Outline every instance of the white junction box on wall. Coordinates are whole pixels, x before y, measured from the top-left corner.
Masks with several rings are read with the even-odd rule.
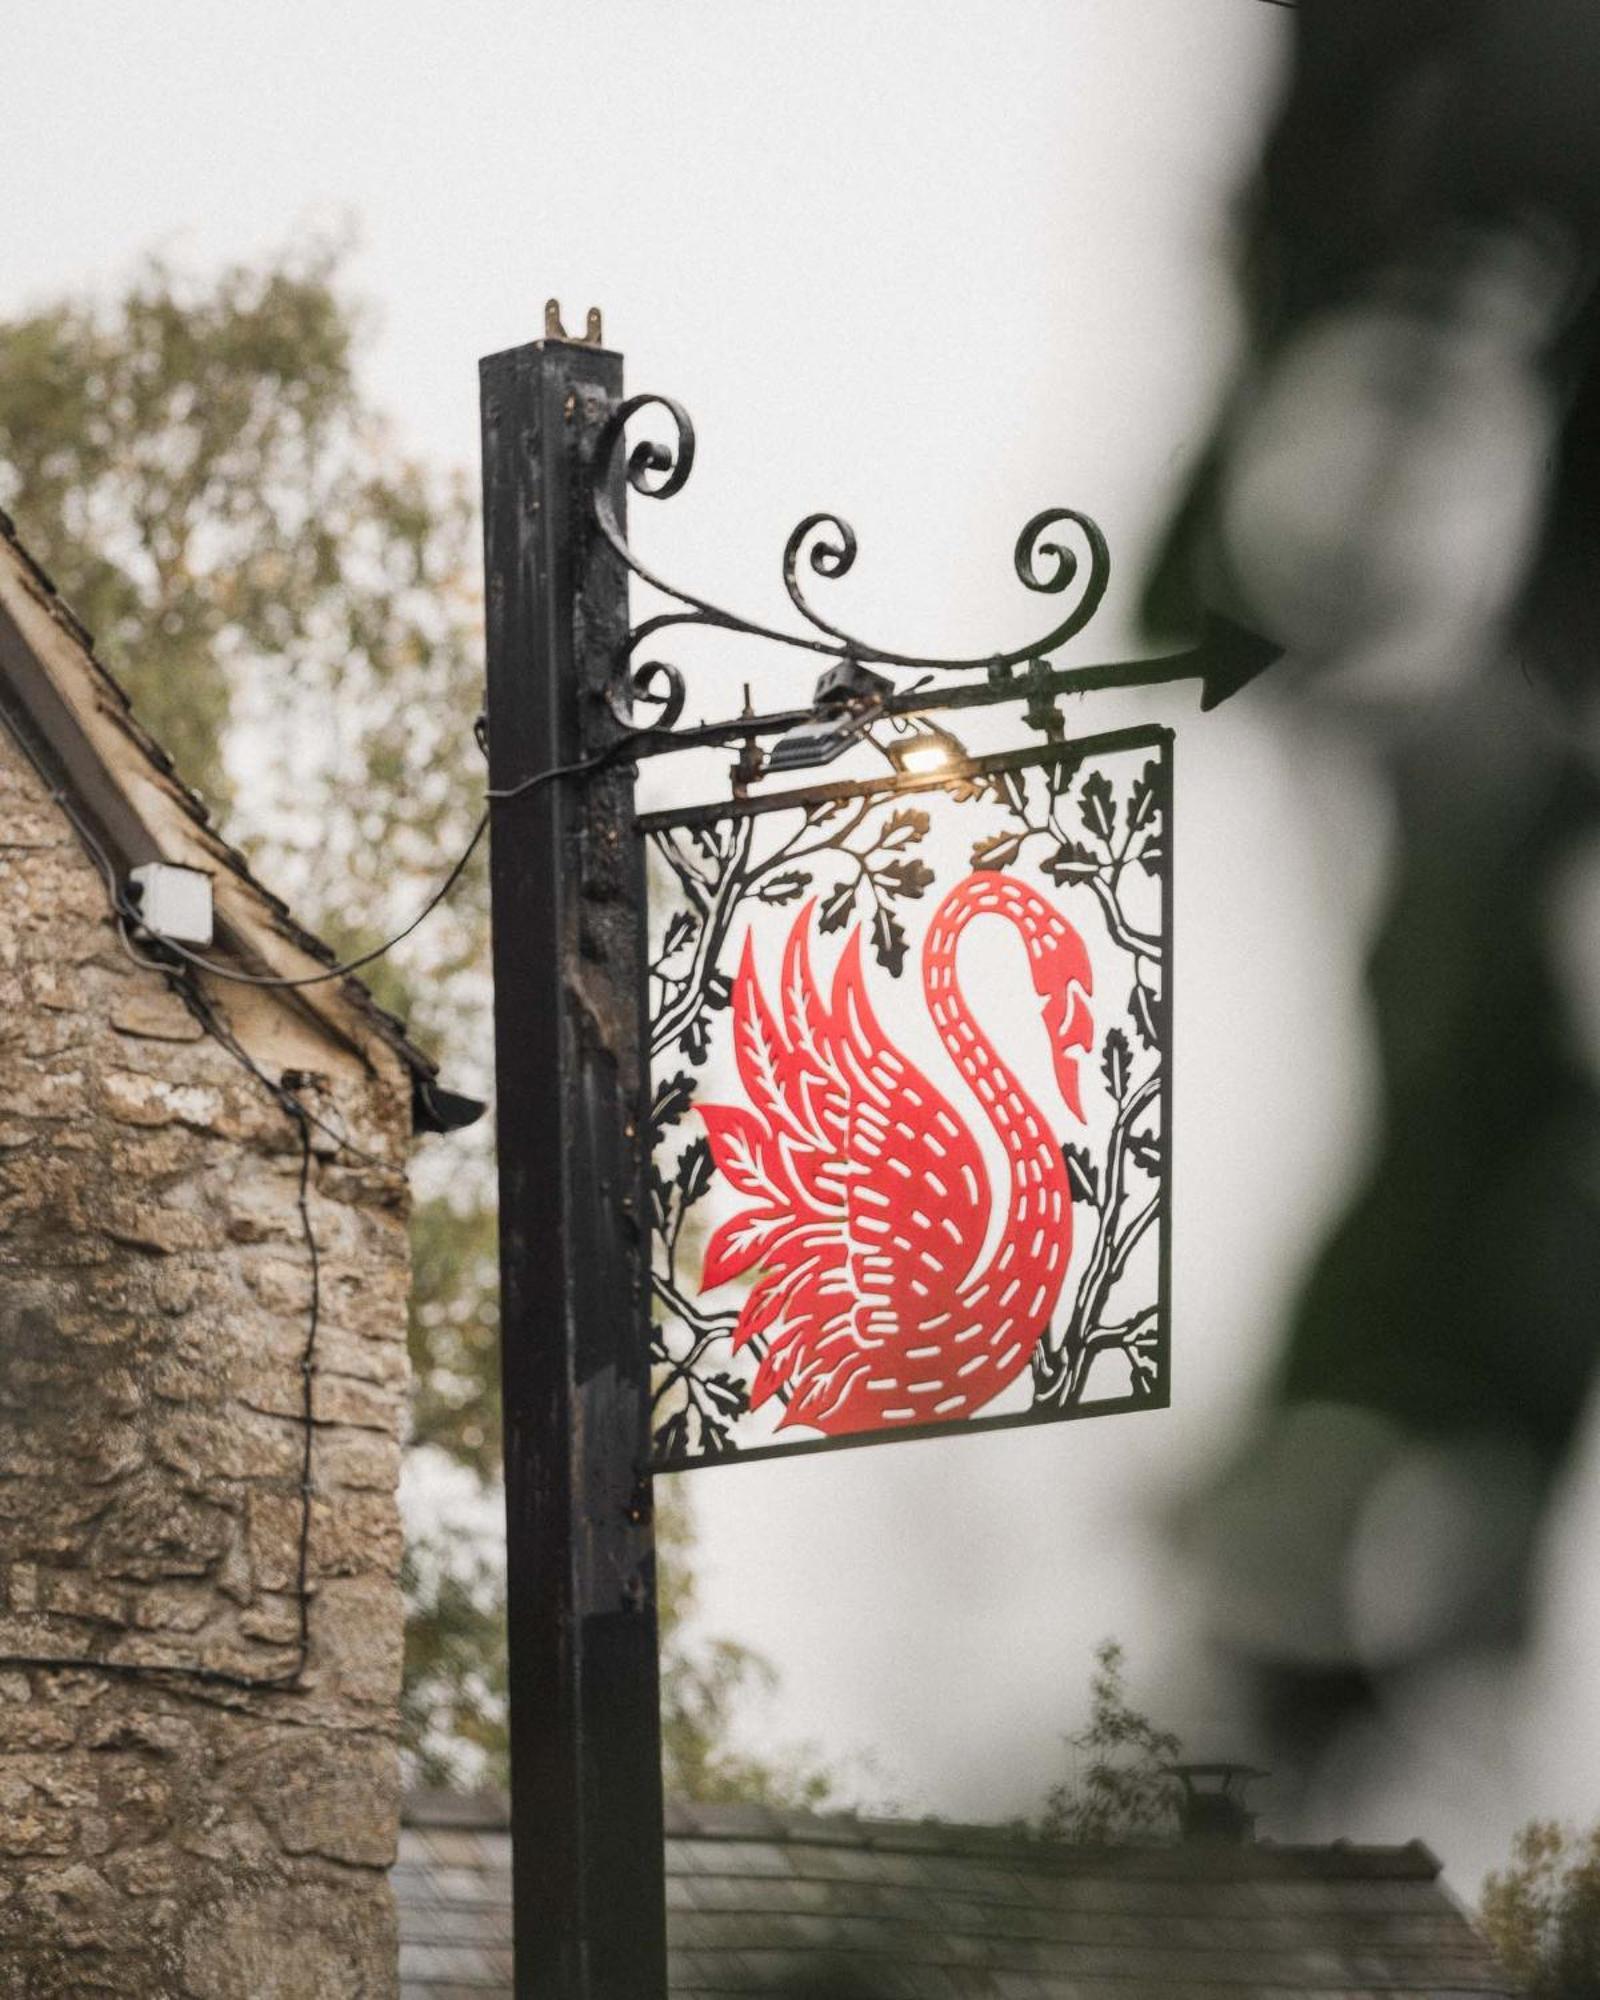
[[[213,940],[212,882],[207,872],[155,861],[132,868],[129,879],[141,926],[150,935],[183,944],[210,945]]]

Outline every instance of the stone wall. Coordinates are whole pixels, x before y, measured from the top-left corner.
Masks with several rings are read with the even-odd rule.
[[[306,1206],[320,1259],[320,1312],[314,1360],[307,1659],[299,1674],[304,1375],[313,1268],[298,1199],[303,1147],[295,1122],[168,988],[120,952],[100,882],[64,819],[0,733],[0,1996],[184,1996],[186,2000],[354,2000],[394,1993],[395,1953],[387,1875],[397,1831],[396,1709],[400,1662],[398,1447],[406,1372],[405,1077],[386,1047],[359,1057],[288,1000],[218,985],[210,994],[234,1035],[271,1076],[301,1071],[303,1101],[374,1159],[363,1161],[316,1127]]]

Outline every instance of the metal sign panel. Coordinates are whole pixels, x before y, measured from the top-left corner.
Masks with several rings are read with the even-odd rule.
[[[940,777],[836,785],[641,819],[648,857],[654,1257],[652,1425],[656,1469],[1165,1405],[1168,1393],[1171,732],[1149,728],[968,761]]]

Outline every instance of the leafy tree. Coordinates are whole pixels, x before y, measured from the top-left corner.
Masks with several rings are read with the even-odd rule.
[[[815,1808],[829,1802],[838,1780],[806,1750],[792,1750],[751,1754],[735,1746],[733,1725],[738,1711],[753,1696],[771,1695],[777,1688],[777,1674],[763,1656],[735,1641],[720,1638],[699,1645],[691,1626],[698,1605],[692,1563],[694,1528],[689,1495],[681,1480],[661,1480],[656,1483],[656,1540],[661,1569],[660,1599],[663,1769],[667,1793],[708,1802],[750,1801],[789,1808]]]
[[[339,286],[340,244],[323,238],[258,267],[231,266],[203,285],[152,258],[115,302],[64,301],[0,324],[0,496],[187,781],[229,816],[289,895],[341,949],[372,945],[397,928],[464,844],[478,805],[480,762],[468,723],[480,700],[476,517],[467,485],[404,457],[364,398],[356,371],[363,321]],[[460,1013],[459,975],[480,963],[485,904],[481,864],[410,953],[372,968],[380,999],[409,1007],[432,1034]]]
[[[463,848],[481,805],[482,766],[470,726],[482,693],[477,521],[469,486],[406,457],[364,394],[358,372],[365,322],[343,284],[343,243],[321,237],[258,265],[232,265],[204,282],[151,258],[115,300],[64,300],[0,323],[0,497],[184,777],[228,816],[265,874],[341,953],[368,949],[401,928]],[[495,1223],[484,1133],[451,1140],[449,1186],[426,1186],[414,1210],[413,1437],[490,1483],[500,1471]],[[407,1743],[421,1777],[504,1774],[504,1585],[495,1566],[463,1536],[424,1541],[408,1551]],[[671,1500],[663,1510],[665,1722],[669,1780],[706,1796],[817,1797],[821,1780],[808,1769],[739,1756],[726,1740],[733,1707],[771,1674],[755,1655],[726,1641],[699,1649],[689,1635],[691,1533],[687,1512]],[[365,974],[380,1000],[413,1020],[457,1074],[484,1074],[488,1044],[487,901],[481,851],[449,900],[412,939]]]
[[[461,1203],[449,1194],[439,1194],[416,1202],[411,1225],[412,1276],[408,1337],[413,1375],[411,1443],[440,1449],[485,1485],[497,1479],[500,1467],[501,1419],[498,1344],[497,1219],[488,1202]]]
[[[1039,1828],[1046,1837],[1078,1845],[1137,1844],[1175,1839],[1181,1785],[1167,1770],[1181,1755],[1180,1739],[1132,1707],[1125,1691],[1123,1647],[1109,1638],[1095,1648],[1088,1725],[1065,1740],[1074,1753],[1075,1775],[1049,1791]]]
[[[479,1547],[458,1531],[408,1542],[402,1562],[402,1583],[408,1607],[401,1703],[402,1742],[413,1779],[426,1787],[448,1788],[463,1784],[505,1786],[509,1775],[504,1574]]]
[[[1478,1920],[1509,1977],[1533,2000],[1600,2000],[1600,1821],[1584,1832],[1554,1821],[1533,1820],[1516,1832],[1509,1866],[1485,1878]]]
[[[657,1546],[663,1573],[660,1599],[663,1778],[668,1794],[708,1802],[752,1801],[790,1808],[825,1804],[835,1789],[834,1777],[805,1750],[754,1755],[737,1747],[733,1730],[739,1709],[776,1689],[776,1674],[760,1655],[730,1639],[698,1641],[691,1628],[697,1602],[692,1568],[694,1534],[690,1502],[679,1481],[657,1485]],[[468,1783],[504,1786],[508,1780],[507,1681],[503,1573],[478,1550],[456,1535],[425,1540],[407,1550],[405,1582],[414,1613],[408,1625],[403,1720],[412,1765],[421,1783],[441,1786]]]

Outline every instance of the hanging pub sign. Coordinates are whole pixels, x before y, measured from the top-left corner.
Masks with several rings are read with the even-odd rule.
[[[1170,732],[1145,728],[961,761],[942,774],[840,784],[644,817],[649,907],[653,1250],[652,1426],[657,1469],[1165,1405],[1168,1393],[1171,825]]]

